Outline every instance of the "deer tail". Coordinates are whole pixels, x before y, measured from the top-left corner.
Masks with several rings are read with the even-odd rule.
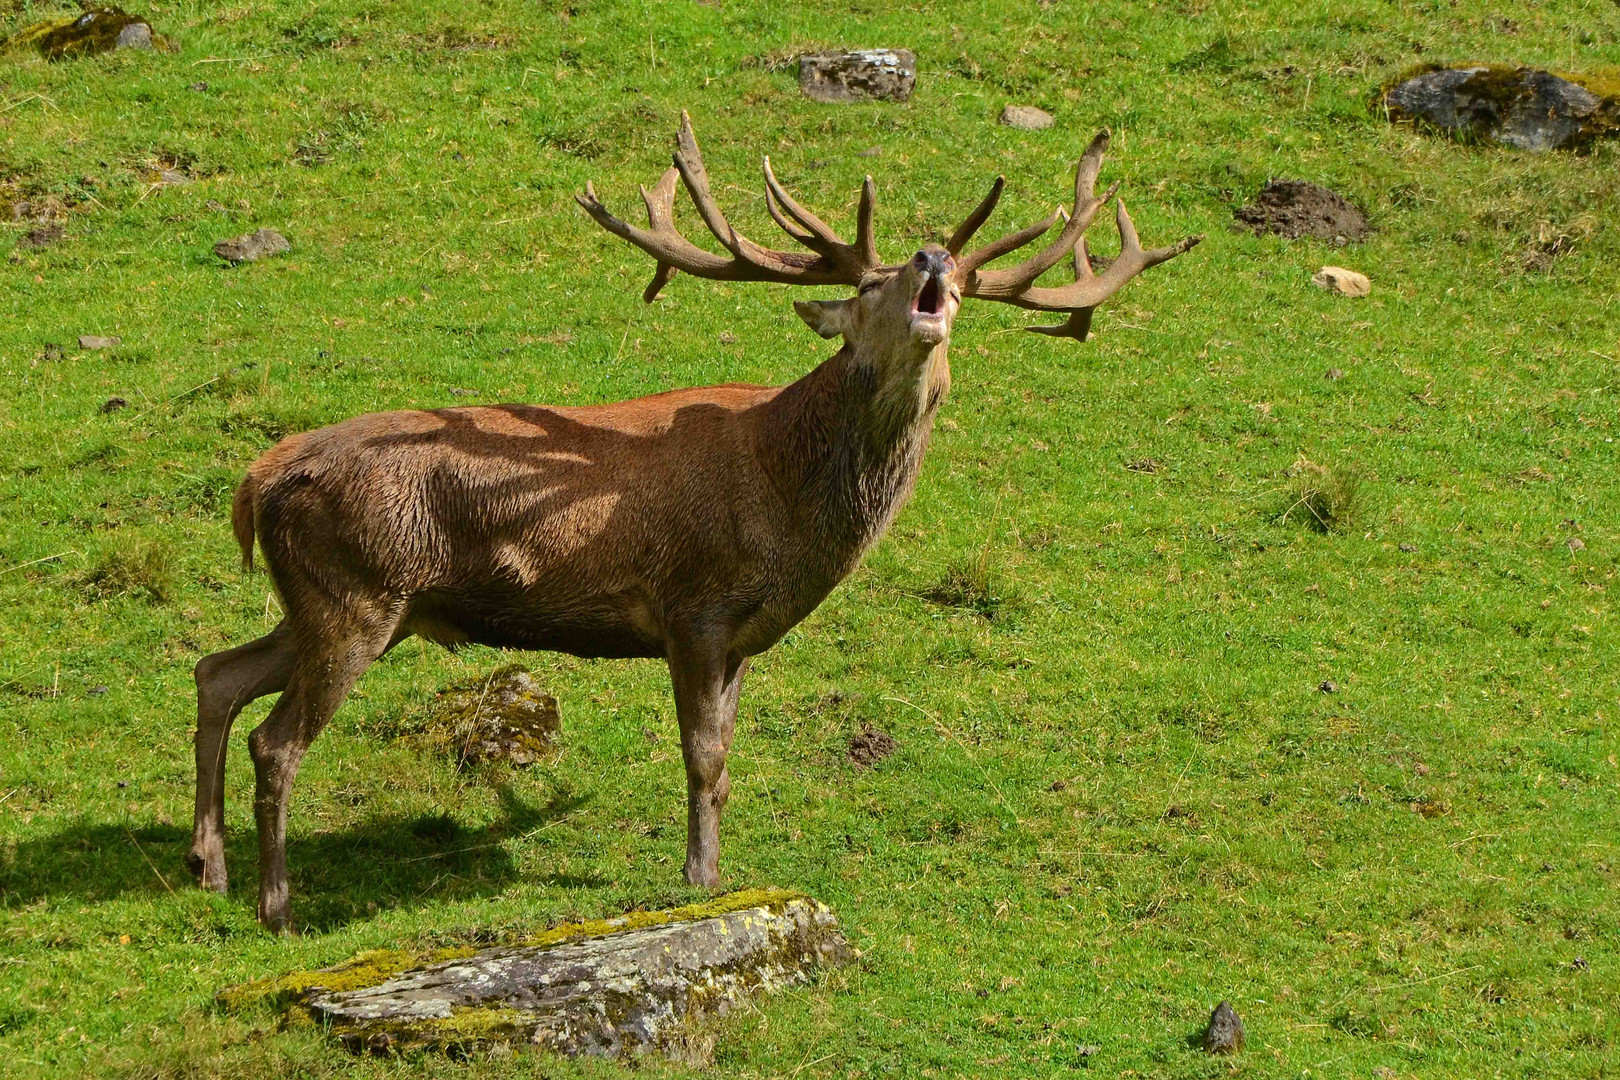
[[[256,483],[254,477],[249,473],[238,487],[234,496],[231,516],[233,531],[241,550],[244,570],[252,572],[256,510],[255,505]]]

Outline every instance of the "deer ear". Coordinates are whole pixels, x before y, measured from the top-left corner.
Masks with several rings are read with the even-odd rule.
[[[854,298],[838,301],[794,301],[795,311],[808,326],[822,337],[830,339],[847,333],[852,319]]]

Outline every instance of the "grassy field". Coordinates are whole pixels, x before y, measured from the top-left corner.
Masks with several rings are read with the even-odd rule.
[[[194,892],[181,865],[190,821],[194,661],[274,623],[266,577],[241,572],[226,513],[244,466],[280,436],[370,410],[501,401],[596,403],[694,383],[791,381],[831,352],[792,317],[787,288],[679,280],[646,308],[647,260],[596,229],[571,201],[588,178],[623,213],[664,167],[681,107],[691,110],[723,203],[746,232],[771,237],[756,166],[763,151],[806,203],[847,224],[862,174],[877,176],[882,251],[895,260],[951,227],[1004,172],[1003,228],[1043,215],[1069,190],[1072,160],[1100,125],[1116,133],[1104,179],[1121,178],[1146,241],[1210,237],[1109,304],[1087,345],[1020,333],[1022,312],[970,303],[953,334],[954,382],[916,498],[866,565],[748,675],[721,861],[729,885],[798,887],[831,903],[863,955],[857,965],[728,1022],[714,1064],[735,1077],[987,1076],[1598,1077],[1620,1065],[1620,664],[1614,664],[1620,359],[1620,151],[1534,156],[1437,140],[1387,123],[1370,102],[1380,83],[1420,61],[1493,60],[1596,73],[1620,65],[1620,7],[1552,0],[1495,15],[1478,3],[884,3],[277,1],[251,5],[165,3],[144,8],[177,51],[71,61],[0,60],[0,201],[61,209],[66,239],[34,249],[8,224],[0,293],[0,1074],[152,1077],[620,1076],[622,1066],[527,1056],[461,1064],[430,1058],[357,1060],[313,1035],[212,1008],[218,987],[401,942],[486,940],[559,921],[697,899],[680,881],[685,809],[672,706],[661,664],[525,657],[562,702],[567,746],[555,765],[467,774],[392,737],[439,689],[510,659],[406,644],[373,668],[306,760],[293,804],[289,861],[302,938],[277,940],[255,925],[251,774],[244,736],[269,702],[242,717],[229,761],[230,895]],[[1327,183],[1367,207],[1377,234],[1347,250],[1232,231],[1231,215],[1272,175]],[[810,47],[911,46],[922,73],[909,104],[818,106],[800,97],[790,59]],[[1216,1061],[1190,1043],[1221,997],[1246,1019],[1249,1049]],[[230,270],[211,244],[265,225],[289,236],[290,255]],[[1350,302],[1310,286],[1323,262],[1369,273],[1373,296]],[[857,772],[845,747],[867,725],[894,736],[895,755]],[[994,122],[1005,103],[1044,105],[1057,126],[1023,133]],[[1316,488],[1343,495],[1325,532],[1302,511]],[[4,33],[60,11],[27,1],[5,7]],[[112,352],[79,351],[78,334],[121,336]]]

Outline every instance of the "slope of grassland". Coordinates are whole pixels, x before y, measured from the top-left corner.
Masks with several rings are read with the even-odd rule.
[[[1104,180],[1121,179],[1146,241],[1210,236],[1105,307],[1088,344],[1022,334],[1023,312],[970,303],[953,334],[954,384],[914,501],[863,569],[751,671],[743,700],[721,865],[731,885],[799,888],[833,905],[862,960],[725,1026],[715,1065],[735,1077],[1065,1075],[1599,1076],[1613,1071],[1620,1027],[1615,620],[1620,152],[1537,156],[1448,142],[1390,124],[1370,105],[1382,83],[1422,61],[1522,62],[1598,75],[1620,65],[1620,7],[1555,0],[1495,15],[1477,3],[976,3],[282,2],[145,8],[176,49],[47,64],[24,55],[0,61],[0,202],[63,214],[64,239],[28,247],[29,221],[8,225],[0,271],[0,1072],[21,1076],[620,1075],[614,1062],[356,1060],[312,1033],[214,1010],[216,988],[378,949],[500,940],[555,923],[702,898],[680,884],[684,787],[666,678],[660,664],[526,658],[563,704],[566,749],[554,765],[465,774],[395,738],[432,696],[509,658],[406,644],[372,669],[310,754],[293,800],[290,862],[303,937],[280,941],[257,929],[248,731],[268,702],[243,715],[229,761],[230,895],[192,891],[180,862],[190,822],[193,663],[274,623],[266,578],[241,572],[226,516],[244,467],[279,436],[369,410],[502,401],[594,403],[695,383],[792,380],[831,351],[793,318],[787,288],[678,280],[645,307],[646,259],[595,228],[571,201],[587,180],[623,214],[665,165],[680,108],[691,110],[719,196],[744,231],[768,237],[758,156],[828,219],[847,224],[862,175],[876,176],[883,252],[895,260],[951,229],[999,171],[1010,183],[993,229],[1033,221],[1066,196],[1074,158],[1099,126],[1116,134]],[[1322,182],[1367,208],[1377,232],[1347,250],[1232,231],[1231,214],[1273,176]],[[910,46],[921,72],[910,103],[823,107],[799,96],[790,59],[808,48]],[[1188,1042],[1223,996],[1247,1021],[1249,1049],[1216,1062]],[[263,226],[286,233],[289,255],[226,269],[211,245]],[[1367,272],[1373,296],[1350,302],[1309,285],[1324,262]],[[869,727],[891,734],[897,752],[866,770],[845,760],[850,738]],[[997,126],[1005,103],[1042,105],[1058,122],[1040,133]],[[0,15],[6,33],[62,11],[26,2]],[[121,337],[112,351],[78,350],[80,333]]]

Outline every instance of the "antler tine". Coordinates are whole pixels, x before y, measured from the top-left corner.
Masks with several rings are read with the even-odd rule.
[[[876,193],[874,179],[869,173],[864,179],[857,215],[856,254],[867,269],[879,265],[881,261],[876,245],[874,231],[875,205]]]
[[[768,186],[765,193],[768,213],[779,226],[792,238],[805,246],[814,248],[817,242],[817,238],[804,230],[786,216]]]
[[[695,136],[689,114],[683,109],[681,116],[681,123],[677,136],[677,149],[673,156],[673,161],[701,217],[712,234],[730,251],[736,233],[720,210],[711,193],[706,170]]]
[[[774,196],[779,206],[804,229],[814,235],[815,242],[808,245],[824,254],[831,249],[848,246],[831,228],[816,215],[798,203],[782,186],[775,176],[768,156],[764,156],[762,166],[768,193]]]
[[[647,252],[658,260],[702,276],[713,276],[724,273],[732,262],[695,246],[675,232],[650,232],[629,224],[612,214],[598,199],[591,183],[587,182],[585,194],[576,196],[576,200],[603,228]]]
[[[1068,214],[1060,207],[1043,219],[976,250],[958,261],[958,277],[972,274],[981,266],[1028,244],[1046,233],[1061,219],[1067,220]],[[990,275],[977,275],[982,279]]]
[[[600,226],[653,256],[657,264],[653,279],[642,295],[649,303],[679,270],[713,280],[754,281],[816,285],[857,285],[862,274],[878,262],[872,237],[872,204],[876,193],[870,177],[863,191],[857,247],[844,244],[818,219],[787,197],[778,186],[767,194],[767,208],[793,238],[811,248],[814,254],[767,249],[743,237],[727,220],[714,199],[689,116],[683,111],[672,165],[651,190],[641,188],[650,226],[643,230],[616,217],[599,201],[592,183],[575,199]],[[706,226],[731,256],[726,258],[702,249],[683,237],[674,224],[673,205],[677,179],[685,186]],[[782,209],[800,224],[795,228]]]
[[[672,167],[666,171],[650,193],[644,185],[640,189],[653,232],[673,230],[673,202],[675,187],[678,180],[678,171]],[[679,271],[668,262],[660,261],[656,265],[655,274],[643,293],[645,303],[651,303],[662,289]]]
[[[833,264],[843,268],[857,281],[868,270],[880,264],[873,233],[873,221],[875,213],[875,183],[869,175],[864,179],[857,216],[857,239],[855,244],[846,243],[834,230],[815,214],[796,201],[775,176],[768,155],[762,161],[762,171],[766,183],[767,205],[773,217],[789,235]]]
[[[998,203],[1004,188],[1005,177],[997,174],[988,193],[975,209],[971,212],[953,232],[946,245],[947,250],[955,257],[960,258],[963,249],[977,231],[990,217]]]
[[[961,261],[957,272],[964,296],[1001,301],[1026,309],[1070,312],[1070,317],[1064,324],[1027,328],[1036,333],[1086,340],[1095,308],[1142,272],[1187,251],[1202,240],[1202,236],[1189,237],[1171,246],[1144,251],[1123,199],[1116,202],[1116,224],[1121,240],[1121,252],[1100,276],[1093,271],[1083,236],[1101,207],[1114,197],[1120,185],[1116,181],[1100,198],[1093,195],[1110,135],[1104,130],[1091,142],[1077,164],[1075,183],[1075,209],[1072,216],[1061,210],[1038,231],[1033,226],[978,250]],[[1013,269],[1002,271],[979,271],[980,266],[1040,236],[1060,216],[1067,219],[1061,234],[1047,248]],[[1034,284],[1043,273],[1067,255],[1072,255],[1075,279],[1068,287],[1044,288]]]
[[[1087,339],[1095,307],[1075,309],[1063,324],[1025,327],[1027,331],[1050,336],[1069,336],[1083,342]],[[1074,277],[1077,282],[1095,276],[1090,261],[1086,242],[1083,235],[1073,250],[1073,267]]]

